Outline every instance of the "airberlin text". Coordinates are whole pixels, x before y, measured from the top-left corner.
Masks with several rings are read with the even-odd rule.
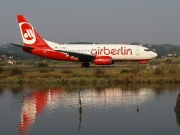
[[[93,48],[95,49],[91,49],[91,51],[90,51],[92,55],[96,55],[94,56],[101,55],[132,55],[132,49],[124,47],[121,47],[117,49],[113,48],[114,49],[110,49],[106,47],[100,48],[99,46],[97,49]]]

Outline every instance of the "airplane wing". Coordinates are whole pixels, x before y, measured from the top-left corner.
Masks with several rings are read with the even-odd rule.
[[[33,47],[25,46],[18,44],[10,43],[10,44],[18,47],[30,49],[35,49]]]
[[[77,57],[80,61],[90,61],[94,60],[95,56],[87,54],[84,54],[76,52],[72,52],[61,50],[54,50],[57,51],[70,55],[69,56]]]

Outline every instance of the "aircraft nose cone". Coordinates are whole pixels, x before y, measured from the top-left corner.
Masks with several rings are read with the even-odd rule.
[[[157,53],[152,51],[151,54],[151,58],[154,58],[158,56],[158,54]]]
[[[154,58],[158,56],[158,54],[154,52],[153,54]]]

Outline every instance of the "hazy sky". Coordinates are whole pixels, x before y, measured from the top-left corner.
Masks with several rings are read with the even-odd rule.
[[[0,44],[10,43],[11,42],[15,43],[22,44],[22,41],[16,17],[17,14],[24,14],[34,27],[40,34],[44,38],[48,40],[61,43],[65,43],[81,41],[91,42],[106,43],[130,43],[135,42],[155,44],[161,44],[168,43],[180,45],[180,0],[2,0],[0,6]]]

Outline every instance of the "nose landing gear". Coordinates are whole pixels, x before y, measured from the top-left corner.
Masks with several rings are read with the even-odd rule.
[[[91,65],[87,62],[83,62],[85,63],[82,63],[82,67],[89,67]]]

